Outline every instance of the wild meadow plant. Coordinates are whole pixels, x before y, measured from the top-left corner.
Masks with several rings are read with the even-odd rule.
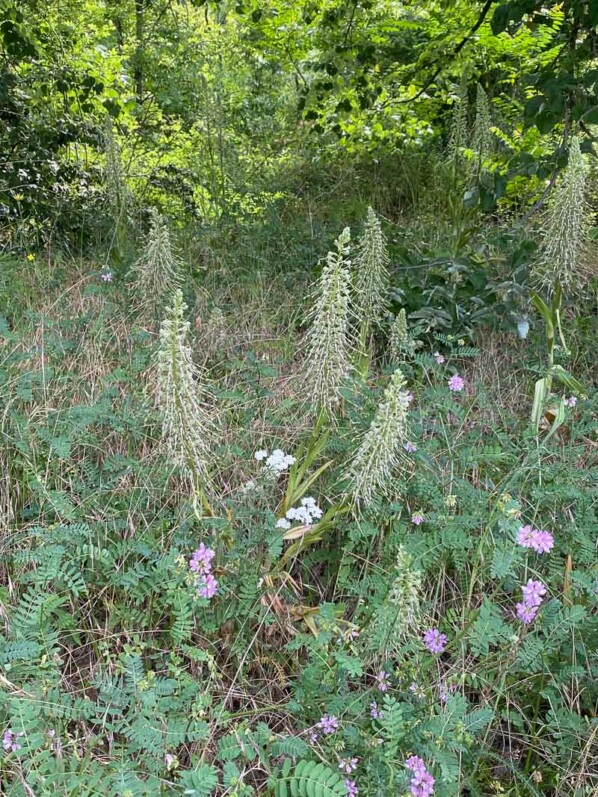
[[[373,209],[368,207],[363,233],[360,238],[353,264],[353,277],[354,301],[358,330],[357,356],[359,361],[358,370],[363,376],[367,375],[368,362],[371,356],[370,350],[370,339],[373,332],[379,327],[384,315],[388,300],[389,276],[388,268],[389,260],[386,239],[382,230],[381,223]]]
[[[156,209],[152,207],[150,218],[150,227],[146,237],[145,245],[142,254],[133,267],[132,272],[135,279],[135,289],[139,306],[143,313],[150,314],[153,318],[162,311],[181,283],[180,269],[182,265],[173,250],[168,225],[165,219]]]
[[[193,361],[191,348],[188,343],[190,325],[184,316],[187,308],[181,291],[177,289],[160,328],[160,343],[157,357],[156,370],[157,401],[161,416],[162,428],[162,438],[165,443],[168,457],[172,464],[180,468],[192,486],[194,497],[206,504],[206,497],[209,492],[209,467],[211,458],[213,433],[205,402],[205,391],[202,385],[203,376]]]
[[[367,506],[377,494],[401,494],[400,474],[399,469],[404,462],[405,452],[404,447],[408,433],[408,409],[413,397],[406,389],[406,381],[401,371],[397,368],[392,375],[370,427],[348,468],[347,477],[349,484],[348,491],[352,500],[358,505]]]
[[[328,258],[316,298],[337,317],[311,317],[313,367],[297,395],[289,391],[278,404],[255,352],[223,350],[209,375],[211,400],[222,423],[216,434],[207,405],[207,374],[192,361],[193,333],[180,289],[174,292],[163,318],[156,361],[141,328],[103,362],[105,383],[91,391],[89,370],[71,362],[62,372],[65,394],[82,385],[90,399],[75,406],[46,401],[37,363],[27,366],[28,329],[1,329],[11,346],[0,366],[2,384],[16,386],[3,418],[2,461],[10,472],[10,514],[4,520],[0,567],[11,573],[10,589],[0,585],[0,716],[2,789],[11,797],[61,793],[115,797],[259,797],[446,797],[496,794],[592,797],[596,793],[597,595],[595,487],[591,442],[593,418],[584,405],[568,407],[575,417],[566,440],[549,439],[539,448],[510,406],[469,375],[465,348],[438,336],[392,373],[345,381],[350,362],[347,234]],[[308,421],[300,410],[312,373],[320,373],[319,413]],[[156,387],[163,439],[157,441],[148,420],[146,381]],[[62,335],[85,333],[87,318],[55,321]],[[125,327],[134,315],[114,305],[101,321]],[[48,366],[59,369],[64,347],[62,337],[47,346]],[[173,489],[180,474],[192,488],[194,508],[186,490]]]
[[[581,151],[578,136],[573,136],[570,143],[568,164],[561,178],[555,186],[545,217],[541,245],[532,269],[531,280],[535,290],[532,294],[532,303],[540,314],[546,326],[547,374],[536,382],[532,418],[533,425],[537,430],[551,392],[553,381],[557,380],[574,393],[583,394],[583,385],[554,360],[559,343],[564,354],[568,351],[563,331],[561,311],[564,296],[578,295],[587,281],[588,265],[590,220],[587,199],[588,163]],[[552,432],[564,421],[564,405],[559,401]]]
[[[306,354],[302,377],[302,390],[316,413],[323,412],[331,417],[338,406],[341,398],[340,389],[350,370],[350,265],[349,258],[350,230],[346,227],[335,242],[336,250],[328,253],[320,278],[313,291],[313,304],[309,317],[310,326],[307,335]]]

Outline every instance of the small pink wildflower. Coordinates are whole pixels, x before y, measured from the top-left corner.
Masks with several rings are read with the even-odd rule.
[[[439,630],[434,628],[426,631],[423,636],[424,644],[431,653],[443,653],[447,643],[447,635],[439,632]]]
[[[419,513],[414,513],[411,517],[411,522],[415,525],[419,525],[425,522],[425,517],[423,514]]]
[[[113,276],[111,272],[104,272],[101,274],[101,278],[105,283],[112,282],[113,280]]]
[[[407,453],[415,453],[417,450],[417,445],[414,443],[409,441],[404,444],[404,448]]]
[[[457,689],[457,685],[453,684],[447,686],[445,683],[441,682],[438,687],[439,698],[441,703],[445,703],[449,700],[450,695],[455,693]]]
[[[516,615],[518,619],[522,622],[527,625],[533,622],[537,615],[538,610],[538,606],[529,605],[523,602],[516,603]]]
[[[334,716],[330,715],[324,715],[317,724],[317,726],[324,734],[329,735],[335,732],[339,727],[338,719]]]
[[[419,698],[425,697],[425,691],[421,686],[414,682],[412,682],[409,687],[409,690]]]
[[[450,391],[455,392],[459,392],[463,391],[465,384],[464,380],[462,378],[459,374],[454,374],[448,381],[448,386]]]
[[[445,363],[446,362],[445,358],[440,352],[436,351],[435,353],[434,351],[434,358],[436,362],[436,363],[441,365]]]
[[[537,530],[533,548],[538,553],[548,553],[554,546],[554,538],[551,532],[544,530]]]
[[[348,779],[344,780],[344,784],[347,789],[347,797],[356,797],[359,791],[355,781]]]
[[[375,677],[377,682],[376,686],[378,690],[384,692],[388,691],[390,684],[389,679],[390,677],[388,673],[384,671],[380,671]]]
[[[576,406],[577,402],[577,398],[575,396],[571,396],[563,400],[566,407],[573,408]]]
[[[357,768],[358,760],[357,758],[352,758],[350,759],[341,759],[339,762],[339,767],[346,775],[350,774]]]
[[[517,543],[523,547],[534,549],[538,553],[548,553],[554,546],[554,538],[551,532],[544,530],[533,529],[529,524],[519,528],[517,535]]]
[[[370,716],[374,719],[381,719],[383,715],[381,711],[378,709],[377,704],[376,702],[371,702],[370,705]]]
[[[522,587],[522,591],[524,602],[529,606],[540,606],[543,598],[546,593],[546,588],[541,581],[531,579]]]

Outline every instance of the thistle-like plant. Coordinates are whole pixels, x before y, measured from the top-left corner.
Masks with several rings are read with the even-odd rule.
[[[162,436],[170,461],[181,469],[190,482],[195,495],[203,498],[207,492],[209,463],[211,456],[211,425],[203,398],[201,383],[202,375],[193,363],[191,350],[187,342],[190,323],[184,318],[187,308],[181,291],[177,290],[174,295],[172,305],[166,309],[166,314],[160,329],[160,343],[157,362],[157,399],[162,417]]]
[[[401,309],[395,318],[391,328],[389,345],[391,362],[398,364],[403,360],[405,354],[412,355],[415,350],[414,342],[409,335],[405,310]]]
[[[389,493],[391,485],[396,485],[395,476],[403,457],[403,443],[406,438],[408,423],[408,409],[412,396],[405,389],[405,378],[398,367],[392,375],[389,383],[369,429],[349,466],[347,475],[349,480],[348,493],[354,503],[367,506],[377,493]]]
[[[584,283],[584,268],[589,239],[589,219],[586,195],[589,167],[580,148],[579,140],[575,135],[570,142],[568,164],[562,177],[555,187],[545,218],[542,240],[538,256],[532,270],[532,282],[536,287],[536,292],[532,294],[532,302],[544,320],[546,328],[548,375],[536,382],[534,403],[532,410],[532,423],[538,428],[544,405],[550,394],[553,377],[557,378],[565,384],[568,389],[578,393],[583,391],[582,385],[560,366],[555,366],[555,342],[557,333],[565,351],[566,347],[561,322],[561,310],[563,293],[578,294]],[[555,424],[562,421],[563,417],[557,417]],[[548,301],[541,297],[541,293],[545,294]]]
[[[388,284],[389,279],[388,268],[389,259],[386,241],[380,222],[373,209],[368,207],[364,230],[358,244],[354,265],[354,284],[356,297],[355,304],[359,320],[370,328],[380,323],[387,302]]]
[[[319,281],[315,290],[315,300],[310,316],[310,326],[307,337],[307,353],[304,370],[304,387],[313,407],[317,410],[332,411],[340,399],[340,387],[349,370],[350,364],[349,358],[350,266],[347,256],[349,252],[350,233],[349,228],[345,228],[335,243],[336,251],[329,252]]]
[[[417,635],[420,621],[420,605],[422,582],[422,575],[420,571],[413,568],[413,557],[400,545],[397,554],[394,569],[394,576],[386,598],[378,608],[369,628],[365,641],[368,648],[385,659],[398,656],[405,641]]]
[[[142,255],[133,267],[133,272],[136,277],[136,285],[139,303],[142,311],[155,314],[160,311],[179,286],[181,281],[179,274],[180,263],[172,248],[168,226],[165,220],[154,207],[151,211],[151,221]]]

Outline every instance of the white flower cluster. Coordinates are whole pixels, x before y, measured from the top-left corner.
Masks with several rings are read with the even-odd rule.
[[[322,517],[323,513],[322,509],[317,504],[313,497],[301,498],[301,503],[299,506],[290,508],[287,512],[285,517],[278,520],[276,524],[276,528],[281,528],[287,530],[291,528],[291,521],[298,521],[303,525],[311,525],[313,521]]]
[[[286,454],[280,449],[274,449],[270,455],[267,450],[259,450],[255,452],[254,457],[258,462],[265,460],[263,470],[272,475],[279,476],[292,465],[295,463],[296,459],[294,456]]]

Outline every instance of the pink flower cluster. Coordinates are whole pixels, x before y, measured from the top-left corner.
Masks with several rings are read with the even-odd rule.
[[[5,752],[15,752],[21,749],[21,745],[17,743],[17,738],[23,735],[23,733],[16,734],[11,731],[13,730],[7,729],[3,735],[3,740],[2,745]]]
[[[215,556],[215,552],[201,543],[199,547],[193,554],[189,564],[190,570],[197,575],[196,585],[198,593],[200,596],[209,600],[216,594],[218,587],[218,583],[212,573],[212,560]]]
[[[455,392],[460,392],[464,390],[465,384],[464,379],[458,374],[454,374],[448,381],[448,386],[450,391]]]
[[[447,643],[447,635],[443,633],[440,633],[438,629],[429,629],[424,633],[423,638],[424,644],[430,652],[439,654],[443,652]]]
[[[541,581],[529,579],[526,584],[522,586],[522,594],[523,600],[516,604],[516,615],[519,620],[528,626],[536,617],[540,606],[546,593],[546,588]]]
[[[532,549],[538,553],[547,553],[554,547],[554,538],[552,533],[548,531],[535,529],[530,525],[526,525],[519,528],[517,535],[517,543],[523,547]]]
[[[375,676],[377,689],[383,692],[388,690],[390,685],[389,680],[390,677],[388,673],[384,671],[381,671]]]
[[[424,761],[419,757],[414,755],[407,759],[405,766],[413,773],[410,784],[410,791],[413,797],[431,797],[434,792],[435,779],[428,771]]]
[[[324,734],[328,735],[334,733],[339,727],[338,719],[334,716],[330,715],[324,715],[317,724],[317,726]]]

